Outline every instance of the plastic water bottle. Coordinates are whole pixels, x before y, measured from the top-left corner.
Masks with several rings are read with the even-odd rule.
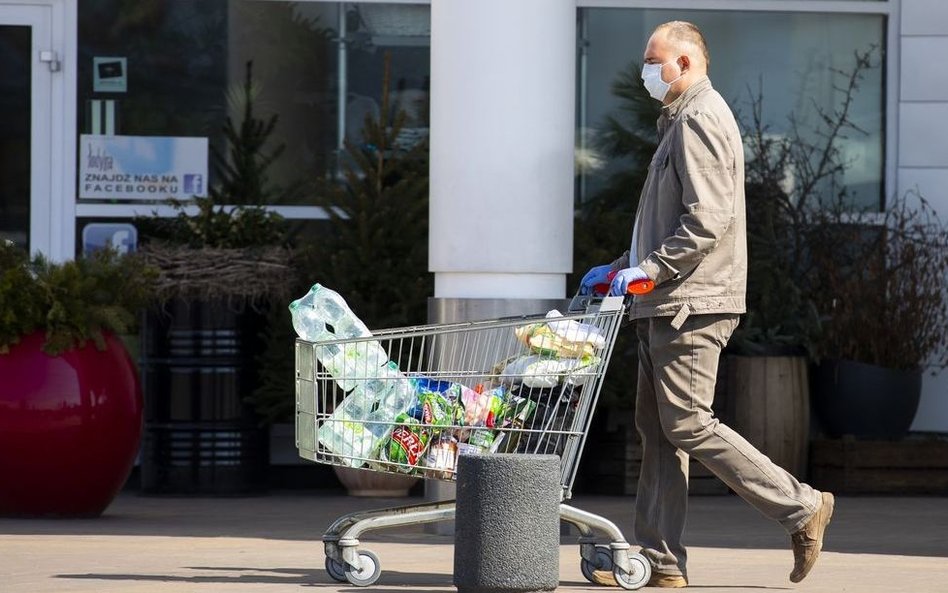
[[[361,320],[351,311],[345,301],[338,293],[317,283],[305,296],[292,302],[289,307],[294,328],[299,336],[308,341],[315,342],[371,337],[371,333]],[[355,388],[359,381],[377,376],[377,370],[388,362],[388,355],[377,341],[348,342],[318,346],[314,348],[316,357],[343,390],[347,392]]]
[[[318,441],[348,465],[358,467],[367,459],[376,458],[379,449],[391,432],[395,417],[413,405],[414,389],[409,380],[388,357],[387,353],[378,341],[357,339],[372,337],[371,332],[354,314],[339,294],[316,283],[308,294],[290,304],[294,328],[301,337],[315,343],[314,354],[342,391],[348,393],[342,401],[338,401],[331,416],[322,423],[318,431]]]
[[[382,379],[370,379],[362,382],[335,408],[331,416],[322,423],[317,434],[319,442],[324,448],[338,456],[342,462],[353,467],[359,467],[367,460],[376,458],[379,449],[391,430],[391,425],[368,422],[377,401],[385,396],[386,392],[392,390],[392,384]]]
[[[370,337],[372,332],[358,319],[338,293],[317,283],[310,290],[306,295],[292,302],[289,306],[295,331],[303,339],[313,342],[332,339],[348,339],[362,337]]]
[[[361,382],[381,376],[381,370],[389,361],[387,353],[377,341],[362,341],[353,343],[331,344],[315,347],[316,356],[345,392],[356,388]]]
[[[394,362],[389,361],[380,371],[379,377],[361,380],[334,411],[330,418],[322,424],[318,432],[319,442],[327,449],[340,457],[343,462],[354,467],[360,466],[365,460],[377,458],[380,447],[386,442],[394,427],[394,419],[401,413],[405,412],[414,404],[415,390],[409,379],[402,374]]]

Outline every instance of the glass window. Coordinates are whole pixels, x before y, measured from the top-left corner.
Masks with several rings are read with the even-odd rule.
[[[79,134],[105,133],[107,116],[117,135],[209,137],[212,149],[226,149],[222,128],[229,115],[239,127],[241,114],[239,97],[244,83],[247,63],[252,61],[254,114],[263,121],[277,114],[278,122],[267,144],[270,150],[282,144],[286,149],[267,173],[278,186],[311,188],[313,179],[337,175],[343,140],[359,143],[364,117],[380,115],[383,83],[387,73],[392,107],[407,110],[406,139],[427,134],[427,101],[429,72],[430,11],[429,6],[252,0],[170,0],[159,2],[128,2],[124,0],[79,0]],[[126,58],[127,86],[126,92],[105,92],[95,86],[93,67],[96,56]],[[273,202],[312,204],[312,188],[273,198]],[[93,113],[93,100],[114,100],[115,117]],[[213,161],[209,161],[211,186],[218,181]]]
[[[0,118],[0,179],[4,180],[0,193],[0,241],[10,240],[24,247],[29,246],[31,183],[31,91],[32,87],[31,54],[32,37],[31,28],[27,26],[0,25],[0,69],[4,74],[0,84],[0,112],[17,116]]]
[[[840,78],[835,71],[849,72],[855,67],[855,53],[874,49],[874,67],[867,70],[850,107],[850,118],[862,132],[850,131],[838,145],[847,164],[844,180],[858,206],[881,207],[883,194],[884,132],[884,72],[881,66],[886,22],[883,15],[713,11],[686,11],[596,8],[582,10],[580,32],[587,48],[585,74],[580,70],[580,126],[587,128],[579,133],[593,147],[607,129],[607,118],[631,107],[610,89],[618,74],[627,70],[631,61],[640,66],[645,44],[652,30],[663,22],[679,19],[694,22],[706,36],[711,59],[710,79],[743,123],[751,122],[752,98],[761,93],[763,122],[771,135],[786,137],[791,131],[790,115],[795,118],[800,130],[810,140],[817,140],[818,108],[830,113],[838,107],[844,95],[838,87]],[[617,171],[629,166],[630,159],[603,154],[603,167],[585,171],[580,184],[581,198],[588,198],[608,189]]]

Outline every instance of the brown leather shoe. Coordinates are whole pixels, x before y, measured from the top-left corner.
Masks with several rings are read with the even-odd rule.
[[[797,583],[803,580],[814,566],[820,554],[823,544],[825,530],[831,519],[834,509],[835,499],[831,493],[823,492],[821,496],[822,500],[821,506],[803,528],[791,535],[791,540],[794,557],[794,567],[789,577],[792,582]]]
[[[653,570],[650,578],[647,584],[648,587],[669,588],[683,588],[688,586],[687,580],[684,576],[658,573]]]

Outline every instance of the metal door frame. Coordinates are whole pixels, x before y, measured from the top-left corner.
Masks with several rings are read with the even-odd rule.
[[[7,2],[0,0],[0,25],[28,26],[32,29],[31,40],[31,162],[30,207],[30,249],[32,253],[41,253],[55,260],[71,259],[75,252],[75,144],[74,131],[76,127],[75,89],[76,81],[75,54],[76,24],[76,2],[57,0]]]

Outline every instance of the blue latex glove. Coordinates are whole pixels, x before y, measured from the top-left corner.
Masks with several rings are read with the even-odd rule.
[[[607,276],[612,270],[611,264],[592,267],[582,278],[579,290],[579,295],[589,295],[593,294],[593,287],[598,284],[609,284]]]
[[[636,281],[650,279],[643,270],[637,267],[623,269],[618,271],[611,284],[609,294],[613,296],[622,296],[626,295],[628,285]]]

